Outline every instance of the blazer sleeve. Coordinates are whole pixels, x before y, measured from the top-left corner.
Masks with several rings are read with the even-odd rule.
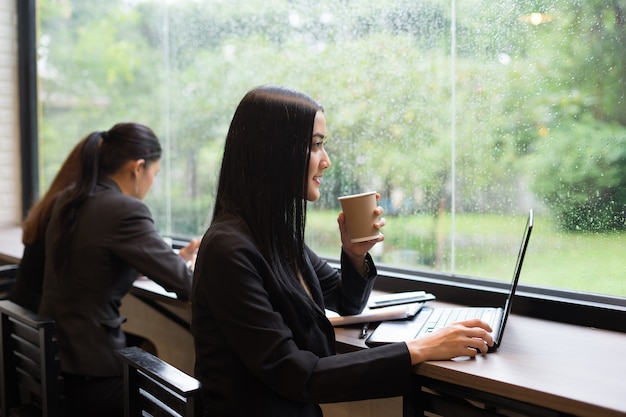
[[[339,272],[307,247],[307,254],[316,273],[323,293],[325,307],[342,315],[349,315],[361,313],[366,305],[372,289],[374,285],[377,272],[372,259],[368,253],[366,260],[370,264],[370,269],[367,277],[362,276],[354,267],[343,251],[341,255],[341,269]]]
[[[126,262],[142,274],[153,280],[168,291],[176,293],[178,298],[184,300],[189,300],[191,292],[192,280],[192,272],[181,257],[175,253],[170,245],[166,243],[157,231],[149,209],[144,203],[138,200],[125,199],[126,204],[120,205],[120,216],[111,246],[111,248],[119,258]]]
[[[402,395],[409,389],[411,378],[410,356],[405,344],[396,344],[339,355],[318,355],[310,350],[301,348],[296,344],[291,330],[275,307],[281,301],[272,299],[266,288],[272,278],[271,271],[251,242],[231,232],[214,235],[212,240],[203,242],[195,272],[196,285],[194,289],[192,306],[194,320],[201,320],[204,314],[200,309],[209,309],[212,320],[219,326],[224,345],[219,350],[232,349],[235,357],[239,358],[248,370],[266,386],[283,396],[292,400],[318,403],[354,400]],[[222,345],[215,334],[211,337],[203,335],[211,345]],[[326,339],[328,335],[320,331],[317,335]],[[203,324],[198,321],[196,337]],[[311,324],[312,332],[317,328],[317,324]],[[199,346],[200,355],[204,354],[203,347]]]

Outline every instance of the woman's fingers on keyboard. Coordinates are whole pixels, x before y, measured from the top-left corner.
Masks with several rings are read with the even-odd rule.
[[[492,332],[493,330],[490,325],[486,322],[482,320],[475,318],[477,319],[471,319],[458,322],[457,323],[465,326],[468,327],[472,328],[476,327],[481,328],[488,332]]]

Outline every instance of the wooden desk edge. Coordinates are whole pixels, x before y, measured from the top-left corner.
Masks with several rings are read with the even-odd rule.
[[[6,226],[0,227],[0,264],[20,264],[23,252],[23,245],[21,240],[22,236],[22,227],[19,225],[14,225],[12,226]]]
[[[461,371],[445,367],[444,363],[432,362],[423,363],[417,366],[415,371],[417,375],[443,382],[480,391],[534,405],[578,416],[626,417],[623,411],[607,408],[599,404],[583,402],[572,398],[568,398],[523,386],[510,384],[505,382],[472,375]]]
[[[18,264],[21,262],[21,258],[13,256],[9,254],[4,253],[0,253],[0,265]]]
[[[519,384],[516,384],[466,372],[455,368],[452,361],[431,361],[416,366],[415,370],[416,376],[421,376],[445,383],[452,384],[459,387],[471,389],[549,409],[578,416],[593,417],[600,415],[610,417],[626,417],[626,407],[617,409],[610,407],[615,407],[615,403],[609,404],[587,402],[571,397],[565,397],[557,393],[551,393]],[[353,325],[335,328],[337,349],[338,353],[346,353],[367,348],[363,340],[358,338],[360,326]],[[497,355],[500,353],[496,352],[487,355]]]

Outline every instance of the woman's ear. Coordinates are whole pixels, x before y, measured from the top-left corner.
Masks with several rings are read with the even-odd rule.
[[[145,160],[143,159],[140,159],[136,160],[131,160],[129,163],[129,170],[133,176],[136,176],[141,170],[145,168]]]

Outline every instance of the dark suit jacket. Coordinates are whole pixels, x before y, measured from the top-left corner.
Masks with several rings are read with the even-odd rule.
[[[324,313],[324,307],[346,314],[359,313],[365,305],[374,282],[376,271],[373,267],[369,279],[362,278],[342,253],[342,275],[307,248],[311,269],[304,275],[316,306],[306,308],[287,299],[277,287],[275,275],[257,248],[247,228],[239,218],[224,215],[209,228],[203,239],[196,264],[192,297],[192,330],[196,346],[195,376],[202,382],[204,389],[204,405],[207,416],[275,417],[322,416],[317,403],[346,401],[402,395],[409,391],[412,371],[409,352],[405,344],[396,344],[336,356],[334,330]]]
[[[12,288],[9,296],[10,300],[34,312],[38,311],[40,305],[43,281],[45,257],[45,244],[43,240],[33,243],[25,244],[23,253],[17,273],[16,280]]]
[[[190,296],[192,273],[181,257],[176,254],[157,232],[149,210],[142,201],[123,194],[113,180],[107,179],[99,183],[94,191],[81,206],[78,213],[76,228],[69,247],[63,249],[67,257],[67,271],[61,276],[55,276],[52,267],[51,250],[46,250],[46,265],[40,314],[55,319],[58,333],[62,369],[66,372],[79,375],[98,376],[118,376],[122,374],[122,367],[112,351],[125,346],[125,339],[120,326],[126,319],[118,314],[121,300],[140,273],[149,277],[169,291],[175,292],[179,298],[187,300]],[[59,235],[58,212],[61,197],[53,210],[46,234],[46,247],[51,248],[55,238]]]

